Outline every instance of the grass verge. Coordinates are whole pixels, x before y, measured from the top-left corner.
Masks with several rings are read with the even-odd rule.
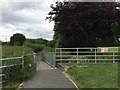
[[[88,67],[84,67],[72,66],[69,68],[67,72],[75,82],[79,88],[118,88],[118,64],[112,64],[110,65],[89,65]]]

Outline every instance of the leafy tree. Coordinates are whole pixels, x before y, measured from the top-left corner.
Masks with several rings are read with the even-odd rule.
[[[10,42],[10,44],[13,45],[18,45],[22,46],[24,42],[26,39],[26,38],[23,34],[17,33],[15,35],[14,33],[12,37],[11,35]]]
[[[50,47],[54,48],[55,46],[55,42],[56,41],[52,40],[48,42],[47,45],[49,47]]]
[[[111,29],[117,41],[119,42],[120,34],[120,22],[116,22],[111,25]]]
[[[67,1],[69,2],[56,2],[56,6],[51,5],[52,10],[50,11],[48,15],[50,15],[45,19],[49,19],[51,21],[53,20],[55,23],[54,29],[55,33],[54,38],[55,38],[57,47],[88,47],[105,46],[112,46],[116,45],[116,38],[114,37],[117,37],[113,32],[111,29],[111,24],[116,22],[120,21],[120,16],[117,14],[120,13],[116,10],[117,2],[95,2],[97,3],[91,2],[71,2]]]

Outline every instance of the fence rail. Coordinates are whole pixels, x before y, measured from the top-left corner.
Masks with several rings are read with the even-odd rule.
[[[114,49],[110,50],[104,52],[97,48],[55,48],[55,52],[47,52],[43,55],[45,55],[45,62],[46,62],[52,66],[55,66],[53,67],[57,66],[57,63],[70,63],[85,64],[103,64],[114,63],[118,62],[119,59],[120,61],[120,51]]]
[[[27,57],[31,58],[30,56],[32,56],[34,61],[32,62],[36,63],[36,53],[33,54],[30,54],[19,57],[9,58],[4,58],[0,59],[1,62],[2,60],[2,66],[0,66],[0,81],[1,79],[0,83],[4,82],[6,81],[2,81],[2,77],[6,75],[5,74],[3,71],[4,68],[12,67],[17,66],[19,66],[20,64],[21,68],[24,68],[24,64],[26,63],[26,56]],[[27,58],[27,59],[28,60],[30,59]]]
[[[23,57],[16,57],[12,58],[4,58],[0,59],[0,60],[4,61],[2,60],[6,60],[17,59],[21,59]]]
[[[72,61],[76,61],[76,63],[80,63],[80,64],[84,63],[88,64],[89,63],[95,63],[93,64],[100,63],[114,63],[118,61],[120,57],[120,51],[114,49],[110,50],[107,49],[106,51],[98,49],[99,48],[56,48],[55,51],[55,58],[56,62],[58,62],[63,63],[68,62],[68,63]]]

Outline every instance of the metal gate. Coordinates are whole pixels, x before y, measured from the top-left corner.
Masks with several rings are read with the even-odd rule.
[[[103,64],[114,63],[118,62],[119,58],[120,54],[119,56],[119,51],[114,49],[114,47],[112,50],[108,50],[108,48],[56,48],[55,51],[55,59],[57,63],[70,63],[85,64]]]

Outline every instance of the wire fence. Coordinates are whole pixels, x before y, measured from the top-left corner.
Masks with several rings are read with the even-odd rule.
[[[45,55],[45,62],[54,67],[55,67],[56,63],[55,58],[55,52],[47,52],[43,55]]]

